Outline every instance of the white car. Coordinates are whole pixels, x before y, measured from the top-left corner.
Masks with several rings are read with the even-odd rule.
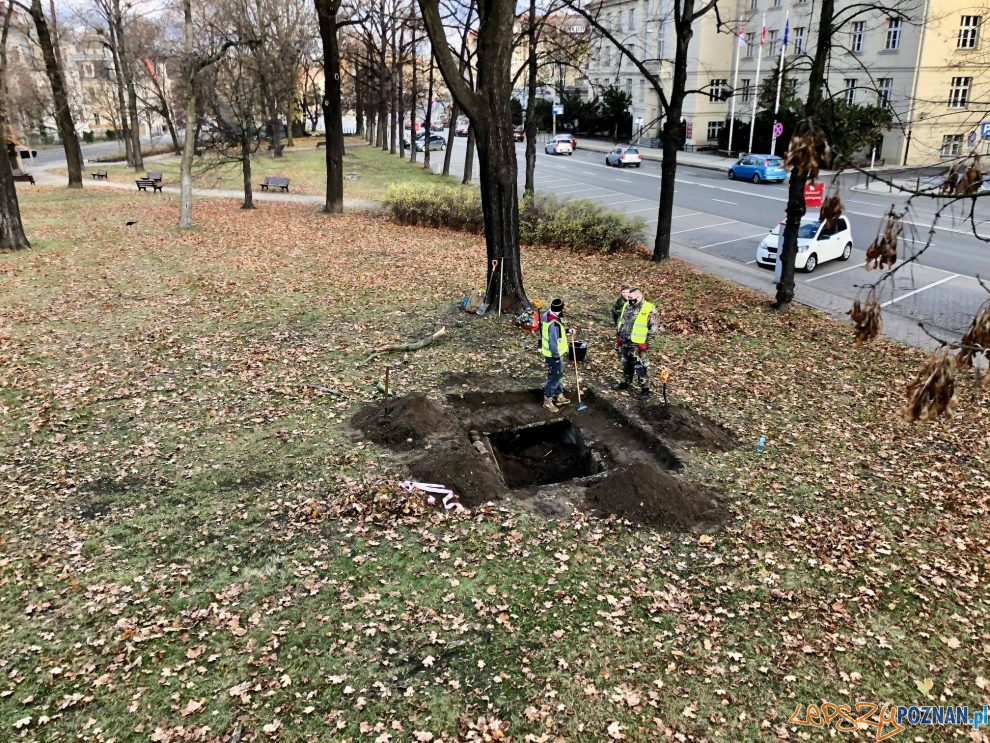
[[[819,222],[817,215],[803,217],[798,233],[798,251],[795,261],[795,267],[810,273],[821,263],[831,260],[847,261],[850,257],[853,247],[853,239],[848,219],[845,215],[839,217],[833,228],[828,228],[824,222]],[[756,258],[758,265],[771,268],[776,266],[780,238],[785,222],[781,221],[762,241],[756,251]]]
[[[641,166],[642,158],[637,147],[633,146],[617,146],[606,155],[605,162],[607,166],[628,167],[630,166],[638,168]]]
[[[555,154],[572,155],[573,151],[571,135],[557,135],[546,144],[545,151],[548,154]]]

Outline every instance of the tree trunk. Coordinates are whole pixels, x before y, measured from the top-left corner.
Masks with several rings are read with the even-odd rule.
[[[456,135],[456,122],[459,114],[459,110],[456,103],[452,103],[450,113],[450,119],[448,125],[447,140],[444,155],[444,160],[442,172],[442,176],[449,176],[451,167],[452,153]]]
[[[411,51],[411,61],[412,69],[411,82],[410,107],[411,111],[410,116],[410,162],[414,164],[417,160],[417,139],[416,122],[418,90],[417,87],[417,72],[418,68],[417,59],[417,48],[416,29],[414,24],[412,28]]]
[[[6,46],[13,4],[9,3],[5,13],[0,44],[0,250],[18,250],[31,248],[24,230],[19,207],[19,203],[6,140],[9,135],[8,118],[8,94],[6,82],[7,59]]]
[[[398,24],[393,20],[391,27],[391,35],[390,39],[392,60],[392,66],[389,72],[389,89],[388,87],[390,109],[389,113],[390,133],[391,133],[389,151],[393,155],[399,151],[399,146],[396,140],[397,127],[401,137],[401,130],[402,122],[397,120],[397,111],[401,104],[398,103],[398,92],[401,88],[401,84],[397,82],[396,68],[400,66],[396,30]]]
[[[466,150],[464,167],[462,179],[462,184],[468,185],[473,181],[473,167],[475,156],[475,130],[473,124],[469,124],[466,146]]]
[[[246,127],[242,125],[240,138],[241,140],[241,159],[243,179],[244,195],[244,201],[241,209],[247,210],[254,209],[251,167],[251,141]]]
[[[58,63],[50,31],[39,0],[32,0],[30,11],[38,37],[38,42],[42,50],[47,74],[51,86],[57,126],[62,139],[68,168],[68,187],[73,188],[82,188],[82,154],[69,103],[67,90],[61,68]]]
[[[527,105],[525,117],[525,179],[524,192],[533,195],[535,191],[536,139],[536,119],[535,112],[538,65],[537,56],[536,11],[536,0],[530,0],[528,24],[528,63]]]
[[[342,111],[340,87],[340,63],[338,30],[336,17],[340,6],[340,0],[315,0],[316,9],[323,51],[325,76],[325,89],[322,105],[326,136],[326,162],[327,184],[324,212],[328,214],[343,214],[343,158],[344,150],[342,130]]]
[[[121,60],[118,49],[115,25],[111,20],[109,24],[111,43],[111,52],[115,74],[115,84],[120,120],[120,137],[125,147],[125,158],[128,166],[134,168],[134,158],[132,146],[131,131],[128,121],[125,86]]]
[[[356,136],[363,137],[365,133],[364,104],[364,98],[363,87],[360,81],[361,76],[358,70],[358,75],[355,80],[355,94],[356,104],[355,108],[356,120]]]
[[[803,168],[796,166],[792,168],[789,184],[785,224],[781,240],[781,247],[777,258],[781,263],[781,279],[777,286],[775,306],[780,310],[788,310],[794,300],[795,284],[795,261],[797,253],[797,240],[801,219],[805,213],[804,189],[810,174]],[[809,75],[808,93],[805,105],[805,119],[808,124],[817,126],[822,86],[824,82],[826,65],[833,42],[833,21],[835,0],[822,0],[816,52]]]
[[[294,99],[293,95],[289,95],[286,104],[286,118],[287,122],[286,143],[286,147],[294,147],[293,125],[294,121]]]
[[[431,169],[431,156],[430,141],[432,134],[432,119],[434,84],[434,76],[432,50],[431,51],[429,72],[428,75],[428,85],[427,106],[425,120],[424,159],[423,165],[425,169]]]
[[[404,25],[399,28],[398,55],[397,62],[398,92],[397,96],[399,139],[397,144],[399,158],[404,160],[405,154],[404,132],[405,130],[404,124],[405,114],[404,66],[403,62],[405,41],[404,36],[405,29]]]
[[[192,228],[192,192],[191,169],[195,146],[196,136],[190,136],[190,132],[196,132],[197,121],[196,108],[196,77],[197,71],[194,58],[193,41],[193,29],[191,0],[183,0],[184,24],[184,58],[182,62],[186,85],[186,108],[185,135],[180,166],[180,214],[178,228]]]

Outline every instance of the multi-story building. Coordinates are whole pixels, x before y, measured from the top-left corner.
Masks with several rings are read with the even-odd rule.
[[[589,83],[586,71],[590,33],[590,24],[583,16],[571,13],[556,12],[539,19],[541,28],[537,45],[537,54],[539,67],[537,97],[556,100],[562,94],[588,95]],[[525,41],[528,19],[524,14],[517,22],[515,30],[517,38],[524,40],[513,49],[512,64],[513,74],[518,72],[515,95],[521,100],[525,100],[527,79],[525,68],[530,53]]]
[[[837,0],[837,17],[845,19],[833,38],[827,73],[826,95],[843,97],[849,103],[887,105],[895,123],[878,144],[876,155],[889,163],[925,164],[966,153],[972,147],[985,147],[980,130],[983,118],[990,119],[990,46],[982,25],[990,15],[990,5],[984,0],[896,0],[896,14],[875,9],[863,12],[857,0]],[[806,63],[817,43],[818,5],[810,0],[737,0],[735,7],[719,7],[724,27],[719,30],[713,13],[696,20],[690,48],[687,89],[701,91],[687,97],[684,109],[688,142],[695,146],[715,143],[734,105],[737,121],[750,122],[759,85],[777,72],[783,48],[785,69],[801,97],[806,93]],[[619,41],[632,49],[667,86],[670,82],[674,42],[669,0],[603,0],[599,15]],[[632,114],[647,135],[658,135],[661,113],[656,94],[643,75],[608,41],[593,41],[588,75],[595,88],[614,83],[632,95]],[[789,33],[787,48],[783,47],[785,25]],[[765,18],[766,40],[760,44]],[[739,45],[738,71],[734,66]],[[738,29],[743,45],[734,37]]]

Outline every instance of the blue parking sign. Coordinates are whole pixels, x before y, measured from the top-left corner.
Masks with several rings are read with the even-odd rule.
[[[981,138],[985,140],[990,139],[990,121],[981,123]]]

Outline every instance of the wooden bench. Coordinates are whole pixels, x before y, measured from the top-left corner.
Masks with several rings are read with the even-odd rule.
[[[16,182],[28,182],[35,186],[36,183],[35,179],[32,174],[17,170],[12,171],[13,179]]]
[[[322,141],[317,141],[316,146],[317,149],[321,147],[326,147],[327,143],[326,140],[320,140]]]
[[[143,180],[150,180],[158,182],[162,181],[162,172],[158,171],[148,171],[145,176]]]
[[[289,178],[280,176],[266,176],[260,186],[263,191],[268,191],[270,187],[271,189],[277,188],[288,193],[289,187]]]
[[[270,144],[268,147],[268,151],[273,153],[275,157],[281,157],[283,153],[284,149],[284,145],[280,144],[276,147]]]
[[[148,178],[138,179],[135,181],[139,191],[147,191],[149,187],[155,192],[162,192],[162,186],[161,181]]]
[[[103,171],[98,170],[99,171],[92,172],[91,175],[94,180],[98,179],[102,179],[104,180],[108,178],[108,170],[101,170]]]

